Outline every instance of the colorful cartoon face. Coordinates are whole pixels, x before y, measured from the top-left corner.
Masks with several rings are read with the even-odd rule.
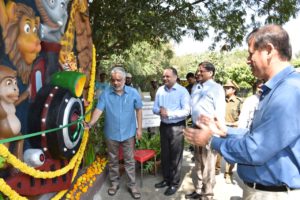
[[[67,6],[69,2],[69,0],[42,0],[41,2],[43,5],[49,17],[52,21],[57,23],[59,26],[63,26],[66,23],[68,15],[67,10]]]
[[[17,85],[16,76],[16,72],[13,70],[9,68],[4,66],[0,66],[0,74],[1,72],[0,79],[0,100],[8,104],[12,104],[16,101],[18,100],[19,94],[19,90]]]
[[[25,15],[21,18],[19,25],[19,37],[17,38],[17,42],[18,48],[26,64],[30,65],[34,61],[41,49],[40,40],[38,36],[38,34],[39,18],[32,19]]]
[[[35,0],[37,8],[38,9],[41,16],[42,22],[39,35],[43,41],[55,42],[58,43],[64,33],[68,18],[67,5],[68,7],[69,0]]]

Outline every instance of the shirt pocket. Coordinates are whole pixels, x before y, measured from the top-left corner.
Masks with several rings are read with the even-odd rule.
[[[125,101],[123,104],[123,108],[124,112],[131,112],[133,109],[133,103],[128,101]]]
[[[235,121],[237,121],[239,116],[238,108],[235,107],[231,109],[231,115]]]
[[[171,109],[172,108],[177,108],[178,106],[179,104],[180,106],[180,98],[179,97],[176,97],[169,99]]]

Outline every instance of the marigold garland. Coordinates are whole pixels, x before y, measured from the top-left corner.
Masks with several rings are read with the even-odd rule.
[[[87,110],[87,112],[91,110],[93,105],[94,98],[95,82],[96,66],[96,50],[93,44],[93,53],[92,66],[90,79],[89,88],[88,96],[87,100],[89,103],[86,110]],[[86,121],[90,121],[91,116],[90,112],[85,118]]]
[[[45,171],[41,171],[29,166],[25,163],[16,158],[13,154],[11,154],[7,148],[3,145],[0,145],[0,154],[6,159],[7,163],[10,163],[14,168],[18,169],[22,172],[36,178],[44,178],[42,179],[49,178],[54,178],[65,174],[69,171],[74,168],[75,164],[80,156],[80,154],[83,154],[85,149],[85,144],[87,143],[88,133],[87,133],[83,135],[82,143],[79,150],[78,151],[73,157],[70,161],[69,164],[62,168],[55,171],[51,171],[47,172]]]
[[[90,79],[88,95],[88,102],[90,102],[90,103],[87,107],[87,109],[86,109],[88,113],[85,118],[86,122],[88,120],[90,120],[91,114],[91,112],[89,112],[92,108],[93,102],[92,104],[94,97],[94,85],[95,81],[96,63],[96,50],[93,44],[93,53],[92,66]],[[73,181],[78,172],[79,166],[81,163],[80,161],[79,163],[77,163],[78,166],[76,166],[73,172],[73,176],[72,179]],[[81,161],[83,157],[84,154],[82,154],[80,160]]]
[[[8,185],[6,183],[4,180],[5,179],[0,178],[0,191],[11,199],[20,200],[27,200],[27,198],[21,196],[16,192]]]
[[[26,174],[30,175],[36,178],[52,178],[63,175],[64,174],[68,172],[69,170],[74,168],[75,164],[78,164],[75,166],[79,166],[81,162],[88,139],[88,131],[85,131],[85,132],[82,139],[82,143],[78,151],[74,157],[73,157],[68,165],[61,169],[55,171],[47,172],[43,172],[39,170],[37,170],[25,164],[18,160],[15,156],[10,153],[4,145],[0,145],[0,150],[1,154],[6,154],[2,156],[5,157],[7,153],[7,162],[13,164],[14,167],[18,169],[22,172]],[[21,198],[25,199],[27,198],[21,196],[13,190],[6,183],[1,177],[0,180],[0,191],[7,196],[13,195],[14,199],[17,198]],[[9,162],[12,160],[14,162]]]
[[[76,182],[73,187],[66,195],[66,200],[71,200],[76,199],[74,200],[80,199],[81,195],[87,192],[90,186],[91,187],[93,185],[96,180],[96,177],[94,176],[101,174],[106,166],[107,160],[104,158],[97,157],[95,161],[87,168],[86,172],[77,179]]]
[[[87,106],[87,107],[86,111],[90,113],[86,115],[85,120],[88,121],[89,121],[91,116],[91,112],[89,112],[92,108],[93,105],[94,93],[95,75],[96,71],[96,50],[94,45],[93,44],[92,61],[92,66],[90,78],[89,88],[87,101],[91,103]],[[73,181],[78,172],[78,170],[84,154],[82,152],[82,154],[79,159],[80,159],[80,162],[77,162],[77,163],[74,169],[73,174],[72,181]],[[57,195],[52,198],[52,200],[58,200],[62,198],[65,194],[68,191],[66,190],[62,190],[64,191],[60,191]],[[86,145],[85,146],[86,148]]]
[[[54,171],[46,172],[34,169],[35,168],[30,167],[26,164],[17,159],[14,155],[10,153],[6,147],[2,144],[0,144],[0,154],[7,162],[11,164],[22,172],[36,178],[52,178],[60,176],[65,174],[72,169],[74,168],[72,181],[74,179],[78,172],[79,167],[82,160],[88,139],[88,131],[85,131],[83,135],[82,142],[78,151],[73,157],[67,166],[58,170]],[[95,75],[96,69],[96,51],[93,45],[93,57],[91,73],[91,77],[89,85],[88,98],[89,106],[88,104],[87,111],[92,110],[92,105],[94,94]],[[16,192],[8,185],[5,183],[4,179],[0,178],[0,191],[7,196],[12,199],[18,199],[22,200],[27,198],[21,196]],[[60,199],[68,190],[61,190],[57,195],[52,198],[52,200]],[[86,117],[86,120],[89,120],[91,116],[90,112]]]

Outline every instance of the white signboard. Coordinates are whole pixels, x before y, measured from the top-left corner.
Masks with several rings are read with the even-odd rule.
[[[152,127],[156,127],[160,126],[160,116],[158,115],[153,114],[152,108],[153,109],[154,102],[152,101],[147,102],[143,101],[142,116],[142,127],[145,128]]]

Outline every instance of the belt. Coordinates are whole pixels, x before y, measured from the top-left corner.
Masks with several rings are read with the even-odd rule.
[[[297,188],[289,188],[289,187],[284,185],[278,186],[267,186],[255,183],[252,183],[244,182],[245,184],[246,185],[251,188],[264,191],[277,192],[283,192],[291,190],[297,190]]]
[[[180,121],[175,123],[166,123],[162,122],[160,123],[166,126],[181,126],[186,124],[185,120]]]

